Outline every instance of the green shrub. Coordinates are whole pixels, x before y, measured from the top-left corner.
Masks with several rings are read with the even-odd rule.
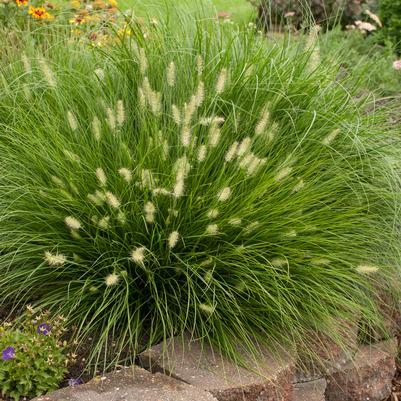
[[[22,397],[30,398],[41,395],[49,391],[57,389],[66,372],[65,364],[66,359],[63,353],[63,346],[60,338],[64,331],[64,319],[60,316],[51,320],[49,313],[34,314],[34,309],[29,309],[29,313],[25,314],[22,319],[15,327],[5,323],[0,327],[0,392],[3,396],[12,398],[18,401]]]
[[[389,41],[394,44],[398,51],[401,51],[401,0],[380,0],[380,16],[383,24],[383,28],[381,32],[384,39]]]
[[[265,0],[261,0],[252,2],[258,6],[259,14],[259,20],[267,29],[271,25],[280,25],[284,23],[290,23],[298,28],[305,24],[309,26],[312,18],[314,22],[320,25],[331,26],[337,23],[341,23],[344,26],[352,23],[360,17],[362,11],[361,0]]]
[[[0,299],[4,302],[34,302],[61,311],[77,329],[77,338],[94,337],[93,360],[99,362],[110,352],[116,361],[128,348],[132,355],[158,340],[188,331],[235,357],[239,344],[251,348],[254,339],[271,348],[311,343],[311,331],[322,331],[343,347],[349,333],[337,321],[350,322],[361,316],[370,326],[382,319],[374,304],[372,294],[379,285],[398,286],[399,248],[398,177],[392,165],[397,153],[381,113],[365,114],[366,98],[356,99],[355,88],[338,79],[339,63],[335,59],[320,65],[315,36],[309,37],[306,50],[301,43],[278,45],[249,30],[242,30],[204,18],[197,23],[180,15],[155,25],[132,25],[132,34],[116,46],[95,52],[74,43],[54,43],[49,58],[35,52],[3,70],[0,112],[2,127],[0,139]]]

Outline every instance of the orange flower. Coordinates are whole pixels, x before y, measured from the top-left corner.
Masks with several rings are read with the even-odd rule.
[[[37,19],[48,20],[53,19],[53,16],[47,12],[45,8],[43,7],[36,7],[30,6],[29,9],[29,13],[33,18]]]
[[[18,5],[18,7],[24,6],[28,5],[28,1],[30,0],[15,0],[17,5]]]

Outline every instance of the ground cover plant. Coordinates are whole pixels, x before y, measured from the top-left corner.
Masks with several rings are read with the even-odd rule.
[[[66,374],[67,359],[64,351],[65,345],[62,340],[65,329],[65,319],[61,316],[53,317],[47,312],[35,311],[33,307],[28,306],[27,312],[23,314],[17,323],[5,322],[0,326],[0,348],[1,352],[0,363],[0,391],[2,395],[11,397],[17,401],[22,398],[39,396],[49,391],[56,390]]]
[[[320,63],[316,29],[304,40],[279,44],[267,40],[252,28],[237,28],[203,17],[198,19],[170,14],[166,21],[129,24],[129,33],[116,35],[112,46],[91,47],[79,40],[56,41],[47,52],[28,46],[21,58],[2,68],[0,118],[1,129],[0,144],[0,298],[4,304],[34,303],[64,314],[75,328],[76,338],[95,337],[91,362],[116,362],[127,349],[134,354],[161,339],[188,331],[234,357],[239,344],[252,349],[255,340],[270,348],[304,344],[306,348],[313,342],[309,333],[319,331],[345,347],[347,330],[337,322],[353,323],[362,317],[368,330],[380,325],[381,316],[374,302],[376,290],[396,286],[399,280],[399,207],[395,144],[381,113],[365,114],[366,98],[355,99],[356,88],[338,80],[339,62]]]
[[[382,33],[382,38],[392,43],[396,48],[399,53],[401,52],[401,36],[400,32],[401,28],[401,1],[397,0],[380,0],[379,4],[380,6],[380,16],[383,22],[384,26]]]

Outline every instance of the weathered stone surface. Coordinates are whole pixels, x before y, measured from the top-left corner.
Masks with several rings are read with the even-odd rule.
[[[246,365],[249,369],[242,368],[234,364],[207,345],[201,346],[199,341],[192,341],[188,338],[174,338],[166,343],[160,344],[146,351],[139,356],[143,366],[154,371],[160,371],[207,391],[211,393],[220,401],[289,401],[292,391],[292,382],[294,378],[294,363],[291,357],[285,356],[273,358],[271,355],[267,355],[257,361],[247,361]]]
[[[342,370],[334,373],[331,378],[327,380],[326,401],[381,401],[387,398],[391,392],[392,380],[396,371],[395,360],[397,353],[397,340],[389,340],[370,346],[364,346],[360,347],[353,362],[348,363]]]
[[[291,401],[325,401],[326,380],[324,378],[322,379],[316,380],[308,382],[294,384],[293,393]]]
[[[162,374],[152,374],[145,370],[138,367],[134,367],[110,374],[100,380],[95,380],[83,385],[62,389],[48,395],[35,398],[33,401],[217,401],[214,397],[205,391],[196,388],[185,383],[166,376]]]
[[[306,352],[299,351],[297,363],[296,378],[295,382],[307,382],[320,379],[326,375],[330,375],[338,370],[342,370],[351,360],[357,351],[358,347],[358,329],[357,320],[353,323],[349,322],[340,321],[336,319],[335,324],[341,328],[339,332],[343,343],[343,347],[341,347],[323,333],[311,333]]]

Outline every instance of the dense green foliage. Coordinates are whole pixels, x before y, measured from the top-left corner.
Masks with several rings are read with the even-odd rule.
[[[244,30],[210,20],[195,22],[180,15],[169,18],[170,24],[134,25],[118,45],[92,50],[74,39],[54,43],[48,54],[40,54],[30,45],[25,56],[2,68],[0,118],[2,133],[0,137],[0,299],[5,303],[35,302],[53,310],[61,310],[77,328],[78,338],[95,337],[93,355],[98,361],[110,353],[110,340],[117,345],[111,350],[115,361],[128,346],[132,354],[161,339],[187,330],[234,357],[238,343],[250,348],[255,340],[270,347],[309,344],[311,331],[322,331],[342,346],[348,334],[337,321],[352,322],[360,316],[368,327],[381,322],[373,300],[376,288],[399,283],[399,221],[398,176],[394,170],[396,150],[381,113],[365,114],[366,98],[355,99],[356,87],[338,79],[339,63],[335,60],[320,64],[314,29],[306,42],[275,44],[250,29]]]
[[[393,43],[399,52],[401,51],[401,0],[380,0],[380,16],[384,26],[381,33],[385,39]]]
[[[322,35],[321,42],[321,53],[323,62],[330,62],[334,55],[341,60],[341,75],[345,75],[349,78],[349,82],[359,87],[359,92],[368,95],[373,92],[377,98],[393,96],[396,97],[401,93],[401,73],[393,68],[393,63],[395,59],[395,50],[391,43],[384,45],[378,43],[377,35],[367,35],[357,30],[348,32],[342,31],[337,28]],[[396,102],[394,106],[399,106]]]
[[[5,397],[11,397],[17,401],[23,397],[30,398],[44,394],[49,391],[57,389],[66,372],[66,359],[63,353],[63,348],[61,337],[64,331],[64,319],[60,316],[50,321],[49,313],[36,313],[31,307],[16,325],[4,323],[0,328],[0,393]]]
[[[272,25],[280,25],[290,23],[298,28],[303,25],[309,26],[312,20],[316,23],[322,25],[331,26],[341,22],[344,25],[352,23],[360,16],[362,9],[360,0],[261,0],[252,2],[257,5],[259,10],[259,21],[268,28]]]

